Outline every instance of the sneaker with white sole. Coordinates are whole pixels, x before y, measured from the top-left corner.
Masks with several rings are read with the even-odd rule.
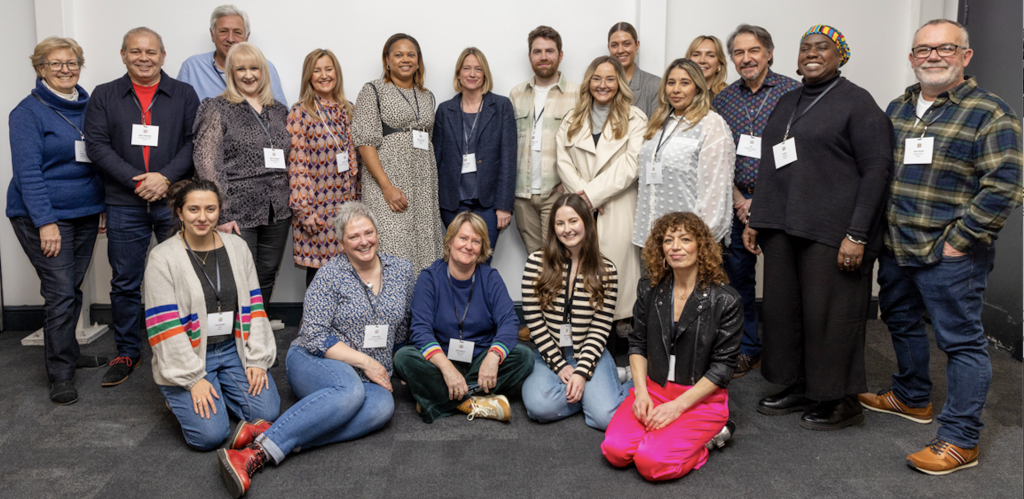
[[[735,432],[736,427],[734,421],[729,420],[720,432],[708,442],[704,445],[709,451],[718,448],[722,448]]]
[[[631,368],[627,366],[628,367],[617,367],[618,377],[621,385],[633,379],[631,371]]]
[[[511,416],[509,400],[503,395],[489,395],[485,396],[472,396],[470,400],[473,407],[467,415],[467,420],[472,420],[479,417],[501,421],[509,421]]]

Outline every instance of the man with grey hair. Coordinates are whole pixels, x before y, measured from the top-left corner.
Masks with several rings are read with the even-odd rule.
[[[932,422],[931,385],[929,362],[930,342],[923,315],[928,310],[938,348],[946,354],[946,399],[938,418],[937,436],[925,448],[906,457],[907,465],[928,474],[943,475],[978,464],[981,418],[992,373],[982,321],[983,295],[994,260],[994,243],[1008,216],[1022,201],[1021,124],[1011,107],[997,96],[981,88],[973,76],[963,74],[973,55],[965,26],[939,18],[927,23],[915,33],[908,59],[918,81],[889,104],[887,111],[895,130],[895,168],[886,212],[885,249],[879,258],[878,282],[881,316],[891,333],[898,369],[892,378],[892,387],[876,394],[860,394],[861,405],[873,411],[897,415],[923,425]]]
[[[727,87],[714,98],[713,107],[726,121],[733,134],[737,146],[736,163],[732,193],[734,209],[730,246],[724,251],[723,264],[732,285],[742,296],[744,311],[744,332],[741,343],[741,351],[734,377],[740,377],[759,366],[761,355],[761,341],[758,335],[758,318],[755,293],[755,269],[757,256],[747,251],[742,244],[742,233],[747,221],[761,154],[760,139],[762,131],[779,99],[786,93],[801,86],[793,79],[771,72],[774,47],[771,36],[764,28],[741,23],[728,39],[728,49],[740,78]]]
[[[248,16],[245,12],[233,5],[222,5],[213,10],[210,20],[210,31],[211,39],[215,45],[215,51],[192,56],[184,61],[176,78],[193,86],[201,100],[218,96],[226,89],[224,62],[228,51],[236,43],[247,41],[250,35],[250,25]],[[273,63],[268,60],[272,91],[275,99],[287,107],[289,103],[286,99],[282,88],[279,76]]]

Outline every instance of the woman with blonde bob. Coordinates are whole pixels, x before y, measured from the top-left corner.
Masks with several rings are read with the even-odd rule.
[[[592,61],[585,74],[577,106],[564,117],[556,138],[558,173],[566,191],[579,194],[591,209],[599,213],[596,226],[601,253],[615,264],[622,282],[635,282],[640,278],[641,270],[637,250],[624,235],[632,233],[637,201],[638,157],[647,123],[643,112],[629,104],[634,100],[622,65],[615,57],[601,56]],[[614,315],[615,321],[630,317],[635,295],[631,285],[620,290]]]
[[[435,115],[433,143],[438,175],[438,198],[442,222],[448,226],[459,212],[471,211],[480,215],[487,224],[490,247],[495,249],[499,232],[510,223],[515,196],[517,141],[514,109],[509,98],[492,93],[493,82],[486,57],[478,48],[470,47],[462,51],[455,67],[453,85],[457,93],[452,99],[439,105]]]
[[[199,107],[193,129],[195,134],[194,159],[197,176],[215,183],[222,195],[223,206],[217,231],[238,233],[245,241],[254,259],[264,301],[269,303],[287,240],[292,212],[289,206],[289,189],[286,162],[292,138],[286,129],[287,107],[273,98],[267,61],[261,51],[253,44],[242,42],[233,46],[226,56],[226,90],[218,97],[205,100]]]
[[[728,85],[727,80],[728,76],[726,55],[721,41],[717,37],[710,35],[699,35],[692,41],[686,53],[686,58],[691,59],[700,67],[707,84],[711,100]]]
[[[292,146],[288,159],[288,175],[291,188],[289,202],[293,215],[293,254],[295,264],[306,268],[306,283],[308,287],[319,268],[342,253],[341,230],[333,225],[334,216],[343,204],[360,200],[359,159],[352,137],[353,105],[345,99],[341,67],[334,53],[326,49],[315,49],[307,55],[304,62],[301,82],[300,100],[293,105],[287,119],[287,126],[292,138]]]
[[[731,193],[735,159],[735,148],[730,130],[722,117],[711,110],[711,95],[699,65],[692,60],[681,58],[672,62],[666,70],[659,89],[659,106],[648,124],[640,154],[639,196],[632,238],[633,244],[640,247],[645,243],[654,221],[670,212],[694,212],[708,225],[714,241],[729,243],[732,219]]]
[[[721,249],[703,222],[695,213],[675,213],[666,214],[656,222],[643,248],[643,259],[649,273],[637,285],[638,298],[634,307],[634,327],[629,336],[629,361],[635,386],[610,421],[601,449],[606,459],[617,468],[634,463],[641,476],[650,481],[676,479],[707,462],[709,448],[723,445],[735,428],[729,421],[727,384],[731,381],[739,352],[743,314],[741,297],[727,283],[728,279],[722,267]]]

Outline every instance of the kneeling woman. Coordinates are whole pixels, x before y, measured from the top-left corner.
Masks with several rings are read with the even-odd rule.
[[[249,487],[251,475],[271,459],[277,465],[293,450],[352,440],[383,427],[391,418],[394,408],[390,377],[392,373],[392,353],[408,336],[409,314],[414,283],[411,262],[378,252],[377,223],[371,210],[361,202],[348,202],[337,209],[333,227],[340,228],[341,255],[330,260],[319,269],[306,293],[300,336],[291,344],[287,357],[288,380],[299,400],[274,423],[240,423],[230,443],[231,450],[218,450],[221,473],[232,495],[239,498]]]
[[[540,422],[556,421],[582,411],[587,425],[603,431],[625,396],[611,355],[604,351],[611,329],[617,294],[617,272],[613,263],[601,255],[594,220],[585,201],[578,194],[563,194],[554,202],[544,249],[528,256],[522,282],[523,310],[531,338],[537,346],[533,372],[523,384],[523,400],[529,417]]]
[[[394,359],[396,375],[407,382],[425,423],[461,412],[468,414],[468,419],[482,417],[506,421],[510,418],[509,402],[502,393],[525,379],[534,370],[530,348],[518,344],[518,320],[506,287],[498,271],[483,263],[491,254],[486,223],[480,216],[470,212],[462,212],[455,216],[444,238],[444,258],[436,261],[420,273],[415,288],[410,329],[409,345],[398,350]]]
[[[144,280],[147,334],[153,352],[152,367],[155,381],[181,426],[186,442],[198,450],[212,450],[221,445],[230,432],[228,413],[241,420],[275,420],[279,414],[280,398],[272,377],[267,372],[276,358],[276,344],[265,311],[253,259],[244,240],[237,236],[216,232],[221,206],[221,197],[215,184],[207,180],[179,181],[169,191],[170,207],[181,223],[179,233],[156,246],[149,255]]]
[[[622,468],[633,462],[646,480],[667,480],[680,477],[705,463],[708,455],[707,445],[721,432],[727,439],[728,399],[726,387],[732,376],[739,352],[743,314],[739,295],[726,284],[727,278],[721,266],[721,251],[706,225],[694,213],[670,213],[660,218],[654,225],[643,249],[643,260],[650,274],[638,282],[633,331],[629,337],[629,356],[635,387],[619,408],[608,427],[602,449],[609,463]]]

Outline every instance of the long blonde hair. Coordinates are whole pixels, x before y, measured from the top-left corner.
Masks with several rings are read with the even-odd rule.
[[[261,106],[271,106],[276,102],[272,90],[269,66],[265,57],[258,47],[248,42],[240,42],[231,47],[227,54],[224,65],[226,89],[221,95],[234,105],[244,102],[245,98],[237,89],[234,79],[234,68],[241,62],[254,60],[261,71],[260,81],[257,87],[257,92]]]
[[[618,90],[612,101],[609,115],[605,125],[611,127],[612,135],[615,139],[620,139],[627,134],[629,126],[630,107],[635,97],[630,87],[621,63],[616,58],[609,56],[600,56],[593,60],[587,69],[580,87],[579,98],[571,119],[567,132],[567,137],[570,141],[582,128],[584,123],[589,123],[594,101],[590,89],[590,81],[601,64],[608,63],[613,66],[618,83]],[[593,131],[593,133],[604,133],[602,131]]]
[[[317,96],[312,83],[313,72],[319,59],[325,56],[329,57],[334,67],[337,77],[334,88],[331,93],[334,98],[347,114],[352,115],[353,108],[344,95],[342,71],[338,60],[331,50],[318,48],[309,53],[304,60],[300,88],[300,101],[307,112],[316,119],[322,121],[322,118],[317,111],[315,102]]]
[[[711,109],[711,95],[709,91],[701,69],[695,62],[686,58],[678,58],[668,66],[659,85],[658,94],[658,107],[649,121],[647,130],[644,136],[644,140],[651,140],[664,123],[673,109],[668,100],[666,86],[666,82],[671,72],[675,69],[684,69],[699,91],[692,99],[689,105],[685,110],[683,117],[689,123],[688,127],[679,131],[688,130],[696,126],[708,113]]]
[[[710,35],[700,35],[695,38],[690,45],[686,53],[686,57],[690,58],[704,40],[710,40],[714,44],[716,57],[719,59],[719,70],[707,84],[712,98],[723,90],[728,86],[727,77],[728,79],[727,62],[726,57],[722,43],[717,37]]]

